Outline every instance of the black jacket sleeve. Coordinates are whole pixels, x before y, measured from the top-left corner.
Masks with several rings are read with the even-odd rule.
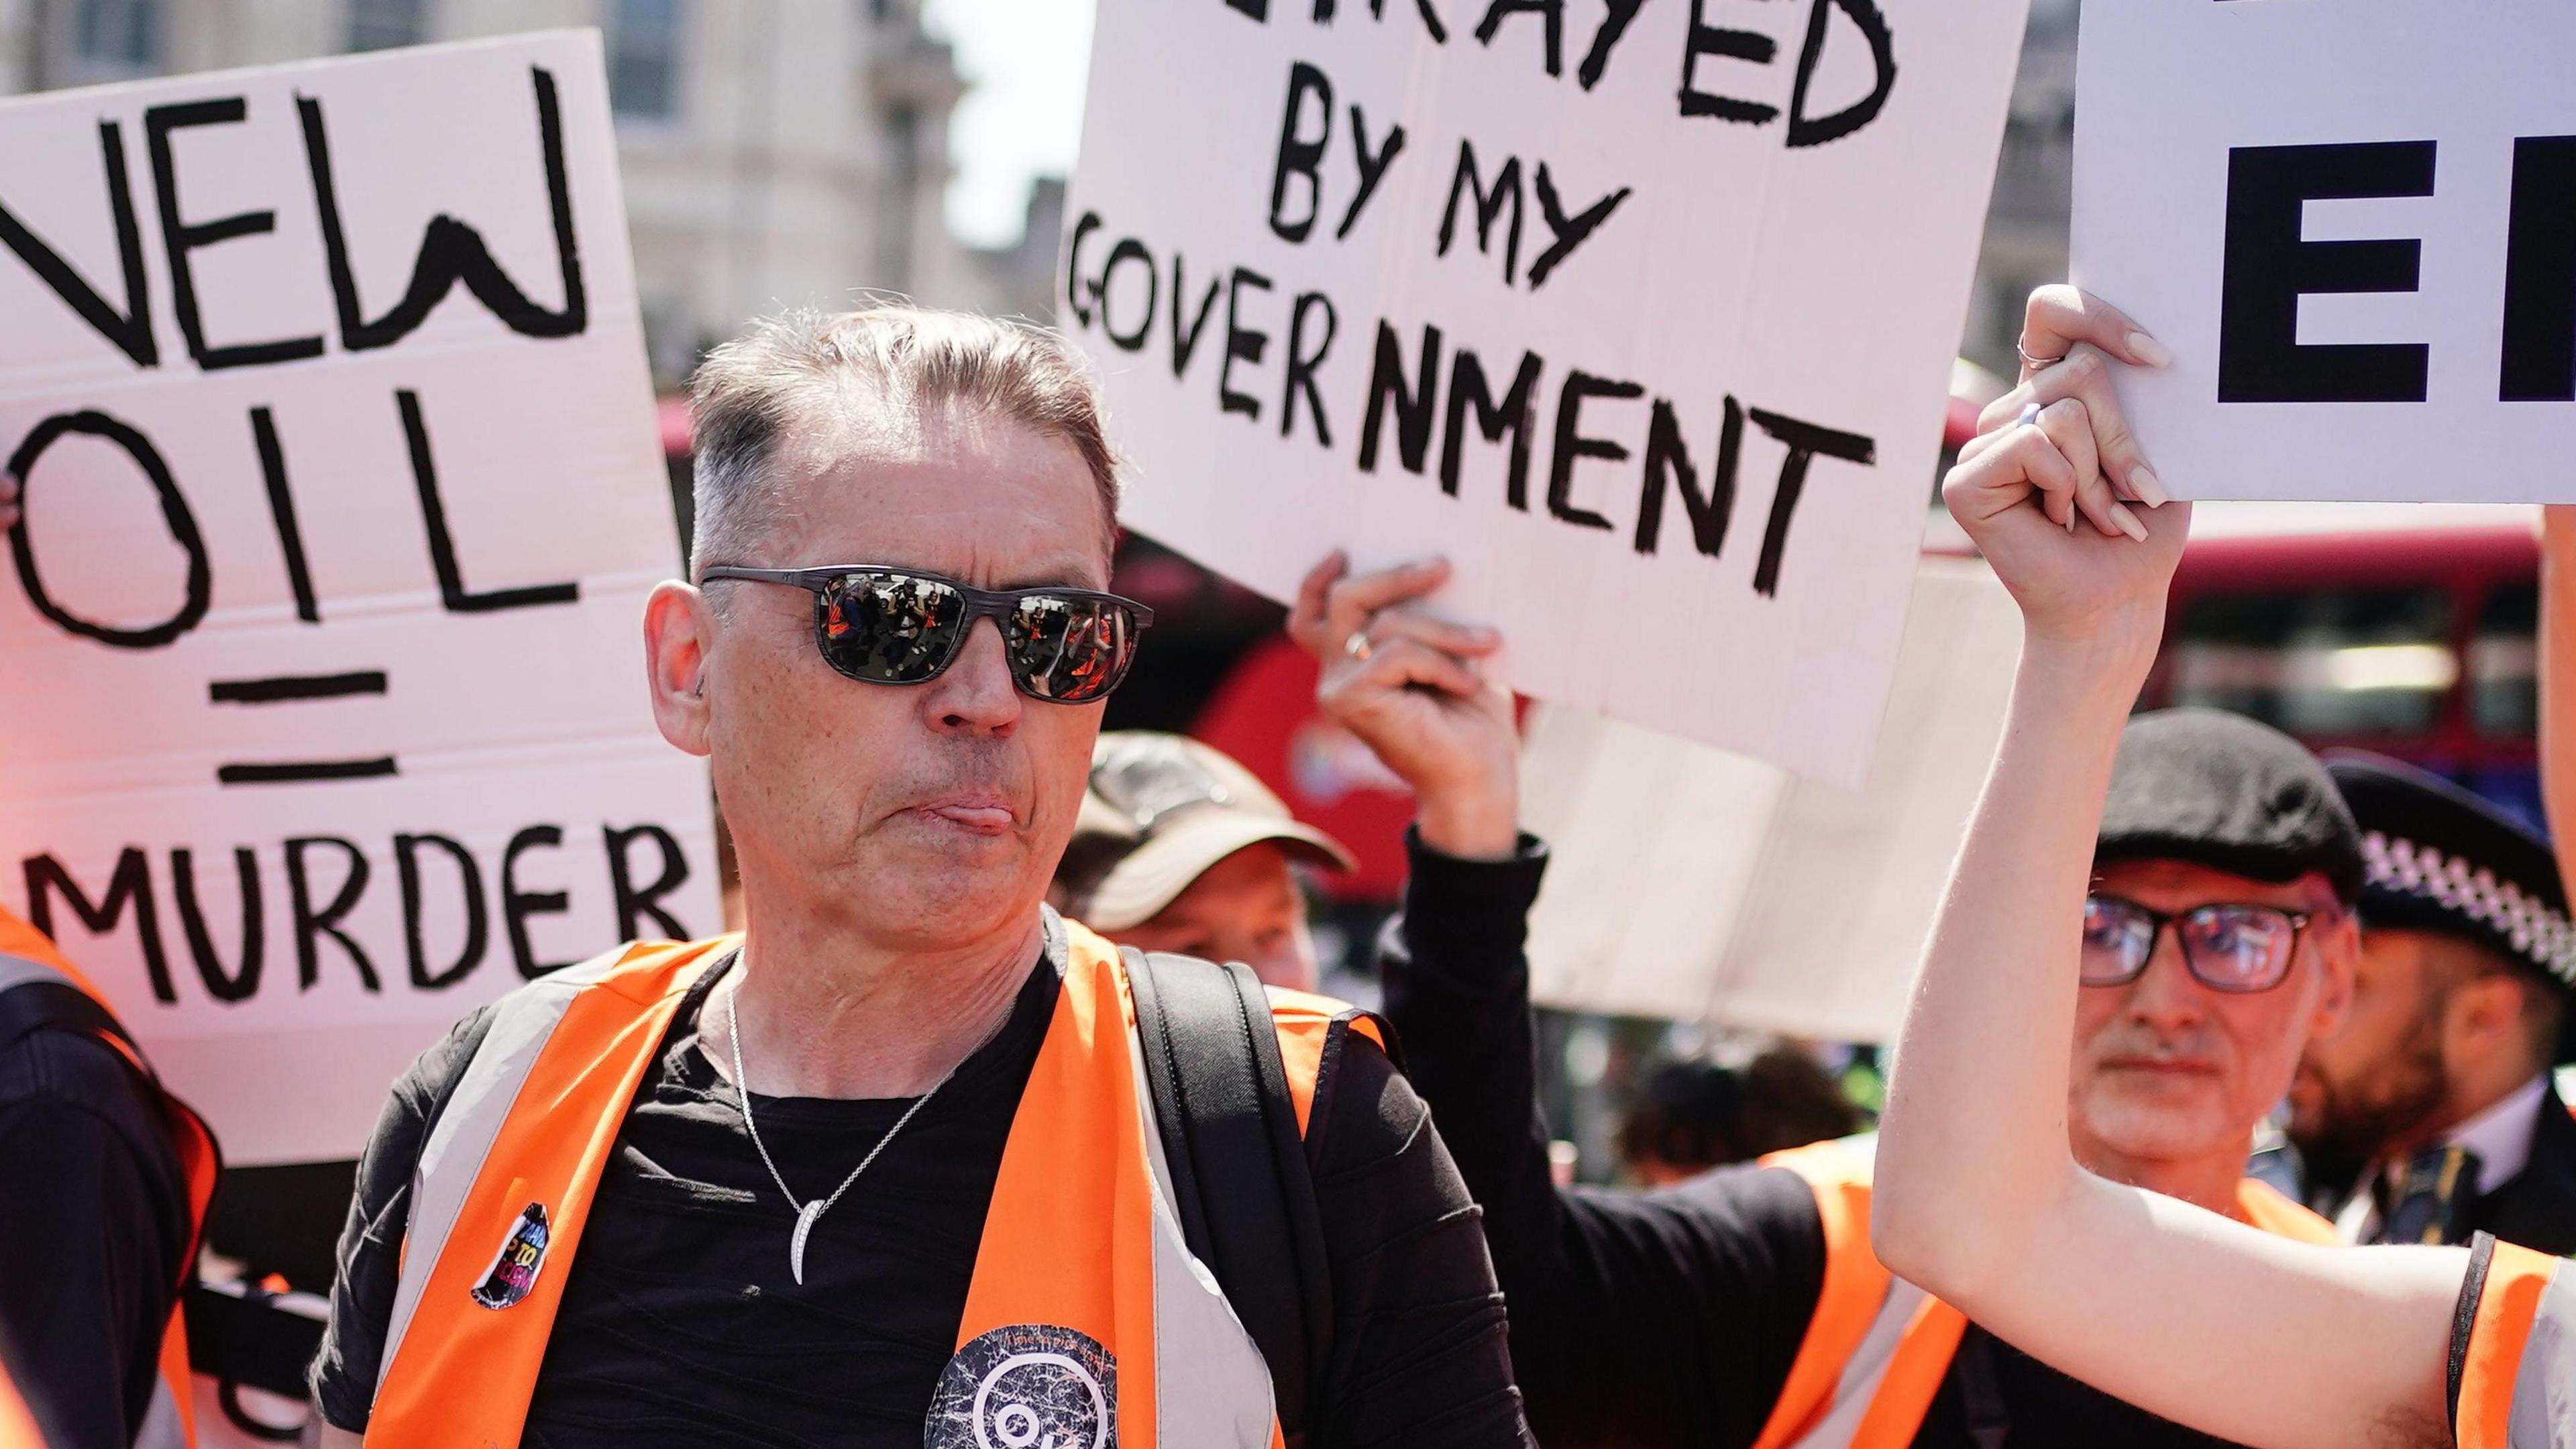
[[[141,1079],[111,1046],[69,1031],[38,1030],[0,1052],[0,1325],[48,1443],[63,1449],[126,1449],[148,1409],[157,1379],[157,1362],[191,1232],[185,1179]]]
[[[399,1277],[401,1244],[409,1219],[412,1178],[431,1128],[489,1029],[489,1008],[471,1014],[423,1054],[395,1085],[359,1163],[348,1218],[339,1242],[329,1324],[311,1374],[314,1399],[324,1419],[335,1427],[361,1434],[367,1427]]]
[[[1402,1038],[1408,1070],[1483,1211],[1486,1234],[1510,1312],[1510,1352],[1536,1439],[1554,1449],[1594,1445],[1681,1444],[1739,1449],[1754,1442],[1785,1380],[1822,1286],[1823,1239],[1811,1192],[1792,1172],[1751,1167],[1720,1169],[1664,1191],[1640,1193],[1552,1186],[1537,1095],[1524,928],[1547,860],[1542,844],[1526,836],[1515,859],[1478,863],[1446,857],[1414,840],[1403,911],[1380,944],[1388,1015]]]
[[[1480,1228],[1479,1214],[1419,1095],[1376,1045],[1355,1032],[1343,1034],[1322,1078],[1307,1144],[1333,1277],[1334,1341],[1314,1443],[1340,1449],[1370,1446],[1526,1446],[1529,1442],[1512,1376],[1503,1305]]]

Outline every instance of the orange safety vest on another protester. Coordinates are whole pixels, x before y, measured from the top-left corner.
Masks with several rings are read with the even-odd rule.
[[[2465,1341],[2454,1346],[2457,1362],[2453,1424],[2458,1449],[2570,1449],[2570,1427],[2576,1427],[2576,1336],[2576,1278],[2560,1272],[2562,1261],[2523,1247],[2490,1240],[2491,1255],[2473,1259],[2473,1270],[2484,1267]]]
[[[104,1022],[66,1022],[66,1026],[91,1032],[129,1062],[155,1096],[189,1191],[190,1236],[182,1261],[179,1288],[194,1280],[195,1258],[220,1167],[220,1155],[211,1132],[195,1112],[163,1089],[99,992],[40,931],[5,910],[0,910],[0,992],[49,986],[74,990],[106,1016]],[[195,1432],[188,1352],[181,1299],[176,1294],[160,1357],[160,1382],[134,1442],[138,1449],[174,1449],[194,1443]]]
[[[1870,1224],[1875,1136],[1860,1136],[1771,1154],[1760,1161],[1799,1173],[1814,1192],[1824,1233],[1826,1260],[1819,1298],[1792,1367],[1754,1449],[1902,1449],[1913,1442],[1968,1327],[1964,1314],[1889,1273],[1870,1249]],[[2237,1217],[2255,1227],[2296,1240],[2332,1245],[2339,1242],[2331,1224],[2259,1181],[2240,1183]]]
[[[24,1398],[4,1370],[0,1370],[0,1449],[45,1449],[44,1443]]]
[[[1280,1444],[1267,1365],[1206,1271],[1191,1256],[1161,1189],[1126,974],[1116,947],[1069,921],[1062,991],[1006,1142],[952,1358],[940,1377],[926,1425],[926,1449],[1008,1444],[1122,1445],[1122,1449],[1259,1449]],[[685,944],[633,945],[523,986],[496,1004],[487,1035],[439,1117],[421,1156],[367,1442],[371,1449],[509,1449],[518,1444],[548,1339],[599,1181],[633,1097],[689,986],[739,942],[731,937]],[[1272,990],[1274,1020],[1301,1133],[1330,1041],[1346,1027],[1383,1041],[1369,1019],[1335,1001]]]

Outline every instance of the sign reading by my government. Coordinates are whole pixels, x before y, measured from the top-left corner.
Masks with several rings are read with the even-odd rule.
[[[633,936],[705,935],[719,927],[706,773],[654,731],[641,673],[641,601],[679,562],[672,503],[658,446],[597,35],[560,33],[25,98],[0,105],[0,462],[24,481],[25,516],[0,567],[0,899],[47,931],[99,982],[173,1088],[206,1112],[237,1164],[354,1156],[394,1075],[453,1020],[511,986]]]
[[[1116,442],[1132,461],[1128,522],[1275,598],[1335,546],[1367,568],[1437,551],[1460,566],[1441,606],[1504,630],[1508,682],[1523,691],[1850,783],[1862,777],[1891,676],[2025,10],[2018,0],[1103,0],[1063,258],[1058,319],[1104,372]]]

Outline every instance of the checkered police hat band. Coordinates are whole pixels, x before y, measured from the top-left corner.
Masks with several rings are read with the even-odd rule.
[[[2363,838],[2368,887],[2420,898],[2495,932],[2516,952],[2563,983],[2576,986],[2576,929],[2567,916],[2536,900],[2512,883],[2498,880],[2491,870],[2414,842],[2370,830]]]

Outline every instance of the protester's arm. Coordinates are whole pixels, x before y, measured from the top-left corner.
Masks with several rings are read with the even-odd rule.
[[[2553,505],[2543,508],[2541,579],[2539,690],[2539,761],[2545,811],[2554,840],[2565,840],[2576,827],[2576,505]],[[2576,892],[2576,851],[2560,850],[2560,871]]]
[[[2102,354],[2145,362],[2126,318],[2066,288],[2034,296],[2026,347],[2045,357],[2054,341],[2078,344],[2070,361],[1997,402],[1944,488],[1950,507],[2023,608],[2024,650],[2001,744],[1937,919],[1901,1040],[1877,1157],[1874,1239],[1882,1259],[2003,1338],[2119,1398],[2227,1439],[2278,1449],[2443,1441],[2445,1346],[2465,1259],[2449,1252],[2320,1248],[2290,1242],[2080,1169],[2067,1148],[2068,1036],[2076,1005],[2081,906],[2119,732],[2155,653],[2168,584],[2189,522],[2184,505],[2151,513],[2143,542],[2059,524],[2071,493],[2099,521],[2140,462],[2108,389]],[[2044,427],[2012,426],[2022,404],[2072,389],[2081,400],[2053,403]]]
[[[22,1357],[36,1412],[58,1449],[125,1449],[149,1403],[148,1388],[179,1275],[186,1236],[184,1187],[173,1155],[140,1101],[135,1072],[102,1041],[66,1032],[33,1032],[0,1058],[0,1320]]]
[[[1442,620],[1423,605],[1448,580],[1452,569],[1445,560],[1433,559],[1353,576],[1338,551],[1308,572],[1287,625],[1291,637],[1319,660],[1318,702],[1328,716],[1358,737],[1416,794],[1417,831],[1431,849],[1461,860],[1504,861],[1518,854],[1518,734],[1513,696],[1485,677],[1481,664],[1502,648],[1497,630]]]
[[[1484,1231],[1510,1310],[1510,1351],[1533,1429],[1543,1444],[1684,1443],[1726,1449],[1753,1443],[1785,1377],[1822,1283],[1822,1228],[1805,1184],[1787,1171],[1728,1169],[1654,1195],[1554,1187],[1536,1097],[1524,933],[1546,860],[1542,846],[1517,830],[1517,734],[1509,696],[1483,679],[1480,664],[1500,642],[1491,632],[1438,623],[1417,607],[1448,573],[1436,562],[1350,578],[1336,555],[1307,578],[1290,629],[1324,663],[1319,701],[1415,790],[1419,807],[1403,910],[1380,944],[1388,1013],[1405,1048],[1407,1067],[1484,1215]],[[1365,660],[1347,645],[1354,634],[1368,640]]]
[[[355,1444],[367,1428],[401,1267],[401,1243],[409,1218],[412,1177],[435,1119],[482,1042],[491,1018],[488,1008],[471,1014],[422,1055],[392,1088],[378,1124],[359,1161],[351,1205],[337,1251],[337,1271],[331,1292],[331,1317],[312,1371],[312,1387],[327,1446]]]
[[[1417,1095],[1376,1044],[1355,1033],[1344,1033],[1326,1067],[1307,1145],[1332,1272],[1335,1325],[1327,1394],[1310,1441],[1320,1445],[1523,1446],[1529,1442],[1514,1384],[1502,1302],[1480,1228],[1479,1213]]]

